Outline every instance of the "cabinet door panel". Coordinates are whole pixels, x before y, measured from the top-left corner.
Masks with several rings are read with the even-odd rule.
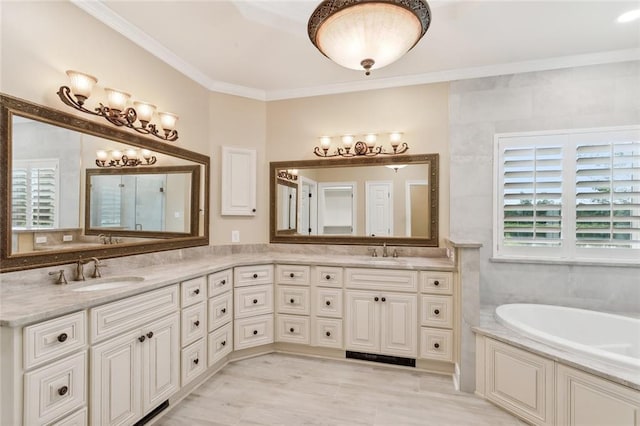
[[[140,345],[145,344],[137,339],[142,335],[142,330],[135,330],[91,348],[91,424],[98,425],[124,425],[131,424],[141,417],[141,352]]]
[[[256,150],[228,147],[222,147],[221,200],[221,215],[235,215],[254,216],[256,213]]]
[[[367,352],[379,352],[380,346],[379,313],[379,302],[374,299],[380,295],[376,292],[356,291],[346,291],[347,303],[345,329],[345,345],[347,350]]]
[[[179,342],[179,314],[175,313],[164,319],[156,321],[144,327],[143,331],[147,337],[147,341],[143,348],[143,410],[145,414],[165,400],[179,388],[180,357]]]
[[[412,295],[382,294],[381,299],[381,353],[391,355],[416,358],[417,353],[417,297]]]

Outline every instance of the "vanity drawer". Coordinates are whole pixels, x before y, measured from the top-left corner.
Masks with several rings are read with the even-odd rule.
[[[86,344],[86,312],[82,311],[33,325],[24,327],[23,331],[24,345],[24,368],[28,369],[47,361],[71,352],[82,347]]]
[[[418,275],[417,271],[382,269],[350,268],[345,269],[346,277],[346,287],[350,288],[359,289],[381,290],[388,291],[413,292],[417,291],[417,287]]]
[[[421,327],[420,334],[420,358],[442,361],[453,362],[453,333],[451,330],[433,329],[434,328]]]
[[[274,332],[273,327],[274,323],[272,314],[266,315],[240,319],[234,321],[235,334],[234,347],[237,350],[273,343],[274,340],[273,335]]]
[[[310,267],[301,265],[276,265],[276,284],[303,285],[307,286],[310,285]]]
[[[208,335],[208,366],[210,367],[232,352],[233,348],[233,331],[232,324],[229,323]]]
[[[343,283],[343,268],[339,267],[325,266],[314,266],[312,269],[313,282],[315,285],[327,287],[342,287]]]
[[[233,269],[229,269],[221,271],[208,275],[208,297],[213,297],[223,293],[231,289],[232,285]]]
[[[309,317],[290,315],[278,315],[276,319],[276,341],[281,342],[304,344],[308,345],[310,342],[310,321]]]
[[[453,274],[448,272],[441,272],[421,271],[419,275],[420,283],[420,291],[424,293],[441,294],[451,295],[453,292]]]
[[[207,367],[206,346],[205,339],[201,339],[196,342],[181,350],[181,386],[185,386],[205,371]]]
[[[250,316],[271,313],[273,313],[273,287],[270,283],[269,285],[264,285],[247,287],[243,287],[235,290],[235,318],[242,318]]]
[[[453,300],[451,296],[422,295],[421,300],[421,325],[425,326],[447,328],[453,328]]]
[[[285,286],[277,285],[277,307],[278,313],[290,314],[309,315],[310,311],[310,289],[305,287]]]
[[[88,410],[86,407],[63,419],[50,425],[51,426],[84,426],[88,425]]]
[[[179,302],[178,285],[174,285],[149,292],[90,309],[91,342],[94,343],[125,332],[134,328],[139,327],[155,319],[163,317],[178,310]]]
[[[24,425],[44,424],[87,404],[87,353],[84,351],[80,353],[33,371],[24,375]]]
[[[233,314],[233,300],[231,292],[229,292],[213,298],[209,300],[208,304],[209,320],[209,332],[210,332],[231,321]]]
[[[312,337],[313,346],[316,346],[341,349],[343,348],[343,344],[342,319],[336,319],[316,318],[314,321],[314,327]]]
[[[273,284],[273,265],[259,265],[255,266],[234,267],[234,286],[237,287],[265,284]]]
[[[200,277],[181,282],[181,307],[186,307],[205,300],[206,299],[207,279],[205,276]]]
[[[206,328],[206,306],[204,301],[193,306],[184,309],[181,313],[181,346],[184,347],[201,338],[204,337]]]
[[[336,318],[342,318],[343,314],[342,289],[333,288],[313,287],[313,313],[315,316]]]

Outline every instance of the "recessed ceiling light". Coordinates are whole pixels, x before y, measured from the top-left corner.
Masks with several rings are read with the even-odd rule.
[[[626,12],[622,14],[617,18],[617,22],[622,23],[624,23],[631,22],[640,18],[640,9],[635,9]]]

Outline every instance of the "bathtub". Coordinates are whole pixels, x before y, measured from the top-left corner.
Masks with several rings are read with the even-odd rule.
[[[496,307],[496,319],[503,325],[532,339],[560,349],[578,353],[587,357],[599,360],[618,367],[640,371],[640,319],[588,310],[549,305],[529,304],[509,304]]]

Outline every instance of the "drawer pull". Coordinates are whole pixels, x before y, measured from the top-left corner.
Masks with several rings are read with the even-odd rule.
[[[146,338],[143,334],[142,336],[138,337],[138,339],[140,342],[144,342]]]
[[[257,299],[253,299],[253,304],[257,304],[258,302],[258,300]]]
[[[328,300],[325,302],[327,306],[330,306],[331,305],[331,301],[329,300]]]
[[[382,302],[385,302],[386,300],[385,296],[384,298],[383,296],[381,299]]]
[[[61,333],[61,334],[57,336],[57,340],[61,343],[66,341],[68,337],[67,333]]]
[[[433,345],[435,349],[438,349],[440,347],[439,343],[434,343],[434,345]]]
[[[199,327],[200,323],[199,319],[198,321],[197,319],[195,322],[194,320],[194,325],[197,327]]]
[[[225,314],[226,312],[226,308],[222,308],[221,311],[222,314]]]
[[[199,359],[197,358],[193,360],[193,363],[197,365],[199,363]]]
[[[221,285],[225,285],[226,284],[226,280],[224,278],[220,283]]]
[[[326,280],[330,280],[331,279],[331,275],[327,274],[325,277]]]
[[[256,331],[255,329],[253,332],[253,335],[257,335],[258,333],[257,329]]]
[[[60,396],[64,396],[68,392],[68,388],[67,386],[63,386],[59,388],[58,391],[57,391]]]
[[[292,272],[292,274],[291,272],[289,276],[291,277],[289,278],[294,278],[295,276],[296,275]]]
[[[295,329],[293,328],[291,328],[289,329],[290,333],[294,333]]]
[[[200,293],[200,289],[195,289],[194,292],[194,294],[198,295]]]
[[[377,297],[374,297],[374,301],[377,301],[375,302],[379,301],[379,297],[375,296]]]
[[[436,280],[433,282],[434,286],[439,286],[440,282],[439,284],[439,280]]]
[[[258,274],[256,273],[254,273],[253,276],[254,279],[257,279],[258,278]]]
[[[435,315],[439,315],[440,312],[439,309],[435,309],[434,312]]]
[[[290,303],[293,304],[295,303],[295,299],[291,298],[293,299],[290,299]]]
[[[150,340],[153,336],[155,334],[152,332],[148,332],[147,335],[147,336]]]
[[[226,341],[222,341],[221,344],[221,346],[225,346],[226,345]]]
[[[331,336],[331,332],[329,331],[328,331],[325,333],[327,337],[330,337]]]

